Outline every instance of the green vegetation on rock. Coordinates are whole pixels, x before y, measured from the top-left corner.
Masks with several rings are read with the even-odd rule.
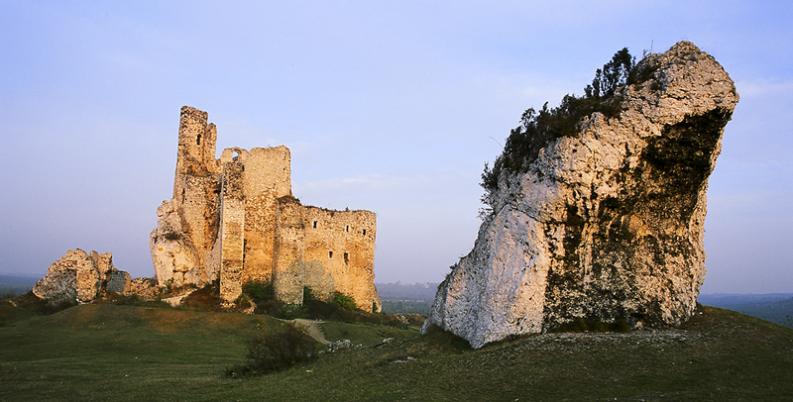
[[[557,138],[576,135],[578,125],[583,118],[594,113],[601,113],[607,117],[614,117],[620,114],[622,98],[619,92],[621,86],[642,83],[651,77],[656,67],[647,62],[637,63],[626,47],[615,53],[610,61],[596,71],[594,79],[584,90],[584,95],[580,96],[569,94],[564,96],[559,106],[549,109],[547,101],[539,111],[533,108],[528,108],[521,117],[520,124],[510,132],[501,155],[496,158],[492,168],[486,163],[481,178],[481,185],[485,191],[482,200],[486,207],[480,212],[485,216],[493,210],[493,193],[498,189],[501,173],[511,174],[524,172],[535,159],[542,148]]]

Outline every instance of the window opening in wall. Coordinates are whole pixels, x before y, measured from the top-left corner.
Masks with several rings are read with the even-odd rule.
[[[182,188],[181,195],[182,201],[186,200],[185,199],[185,188]]]
[[[348,233],[350,228],[348,224],[345,229],[346,233],[347,231]]]
[[[333,252],[332,250],[328,252],[329,259],[330,257],[332,260],[333,255]]]
[[[363,235],[365,236],[367,232],[367,230],[365,229],[363,229],[362,232]]]
[[[347,265],[349,265],[349,254],[348,252],[344,252],[343,256],[344,260],[344,263]]]
[[[196,138],[196,145],[200,145],[201,138],[201,134],[198,134]]]
[[[313,229],[316,229],[317,227],[317,221],[315,221],[317,220],[313,221]]]

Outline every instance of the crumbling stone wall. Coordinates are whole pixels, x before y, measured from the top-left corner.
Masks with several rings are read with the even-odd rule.
[[[87,303],[93,301],[105,292],[123,293],[130,290],[130,281],[129,274],[123,271],[118,271],[113,265],[111,253],[99,253],[95,251],[87,252],[79,248],[69,250],[59,259],[51,264],[46,275],[38,281],[32,289],[32,293],[37,297],[55,305],[65,303]]]
[[[219,201],[219,163],[215,159],[216,127],[207,121],[207,113],[191,107],[182,107],[179,127],[177,160],[174,183],[173,198],[163,203],[158,212],[158,225],[150,237],[150,246],[156,275],[161,284],[179,287],[191,285],[202,286],[217,279],[216,264],[209,264],[208,256],[217,234],[219,216],[217,212]]]
[[[337,291],[353,297],[359,309],[380,311],[381,303],[373,285],[374,281],[373,263],[374,259],[375,214],[368,211],[337,211],[301,205],[293,197],[282,197],[279,201],[277,219],[278,268],[274,273],[275,289],[281,299],[293,302],[302,302],[303,287],[310,287],[316,297],[329,298]]]
[[[276,295],[281,300],[286,303],[299,304],[303,303],[303,279],[301,262],[304,256],[304,240],[305,226],[303,216],[303,208],[297,200],[291,197],[285,197],[279,200],[279,207],[277,212],[275,258],[273,276],[273,283]]]
[[[277,297],[288,303],[302,303],[303,287],[311,287],[319,297],[329,297],[336,291],[353,296],[361,309],[380,309],[380,301],[375,290],[373,269],[376,216],[369,211],[335,211],[303,206],[291,194],[291,157],[289,149],[283,146],[250,149],[230,148],[223,150],[220,159],[215,159],[216,127],[208,122],[206,112],[183,106],[179,125],[179,145],[173,197],[158,209],[158,225],[151,235],[151,251],[159,286],[200,286],[219,280],[221,298],[226,305],[232,305],[240,295],[243,284],[249,281],[273,282]]]
[[[221,194],[220,241],[220,294],[230,296],[222,298],[225,303],[230,304],[234,302],[241,292],[242,285],[241,281],[245,256],[244,249],[245,238],[244,197],[242,190],[242,176],[244,167],[240,161],[234,160],[223,164],[222,188]]]
[[[321,208],[306,206],[304,210],[305,232],[305,251],[304,260],[314,262],[325,266],[332,279],[334,290],[354,297],[359,308],[370,311],[374,302],[379,310],[380,303],[375,289],[368,285],[374,282],[373,262],[374,258],[375,214],[368,211],[334,211]]]
[[[246,267],[243,280],[248,281],[254,280],[266,282],[272,280],[273,253],[275,241],[276,200],[281,197],[292,195],[291,186],[291,157],[289,149],[284,146],[267,148],[254,148],[244,153],[245,173],[243,177],[243,191],[245,195],[245,243]]]

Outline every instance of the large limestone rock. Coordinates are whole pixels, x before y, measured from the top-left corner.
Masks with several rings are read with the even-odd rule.
[[[95,251],[88,252],[79,249],[68,250],[65,255],[56,261],[50,266],[46,275],[36,283],[32,290],[34,295],[53,304],[71,303],[75,302],[84,303],[93,301],[105,291],[121,293],[128,289],[130,280],[126,272],[116,270],[112,264],[112,253],[99,253]]]
[[[173,199],[163,202],[157,210],[157,227],[150,233],[150,248],[157,281],[161,284],[177,287],[202,284],[207,281],[201,278],[201,271],[194,247],[184,228],[184,224]]]
[[[648,76],[642,81],[619,89],[621,113],[610,119],[596,112],[580,121],[576,135],[549,139],[526,162],[521,172],[499,174],[497,190],[492,195],[494,211],[482,224],[473,250],[459,261],[439,287],[427,324],[436,325],[468,340],[474,348],[516,334],[536,333],[586,321],[641,323],[652,326],[679,325],[694,313],[697,296],[705,274],[703,242],[707,181],[720,150],[723,130],[738,100],[732,80],[715,59],[688,42],[680,42],[663,54],[649,56],[638,65]]]

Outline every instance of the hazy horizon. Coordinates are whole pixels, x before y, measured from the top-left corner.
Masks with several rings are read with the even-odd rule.
[[[783,206],[793,197],[792,126],[789,116],[793,105],[793,28],[791,3],[681,2],[671,5],[621,1],[580,4],[556,1],[534,4],[473,2],[376,4],[367,2],[234,3],[235,7],[209,2],[34,2],[2,0],[0,47],[4,62],[0,66],[0,117],[4,124],[0,157],[0,183],[6,192],[0,203],[0,273],[39,276],[70,247],[112,252],[116,266],[136,276],[154,276],[147,239],[156,222],[156,207],[172,193],[180,106],[191,105],[207,111],[218,128],[218,152],[224,148],[287,145],[292,151],[293,192],[303,203],[331,208],[369,209],[377,212],[376,282],[439,282],[458,259],[472,249],[479,225],[479,177],[484,163],[494,159],[525,108],[557,103],[565,93],[580,93],[598,68],[623,46],[639,57],[643,50],[663,51],[679,40],[690,40],[715,57],[735,81],[741,100],[725,132],[722,152],[709,183],[705,241],[707,256],[704,293],[793,293],[793,257],[787,250],[793,243],[793,212]]]

